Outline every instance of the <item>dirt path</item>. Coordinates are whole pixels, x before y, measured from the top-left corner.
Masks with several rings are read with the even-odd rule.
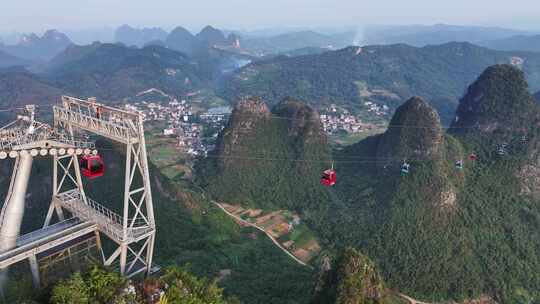
[[[270,238],[275,245],[284,252],[290,257],[296,261],[297,263],[307,267],[312,268],[312,267],[300,260],[295,256],[283,247],[275,238],[262,228],[237,216],[233,214],[226,210],[222,205],[217,202],[212,200],[211,202],[217,206],[229,216],[240,222],[257,229],[264,233],[268,238]]]
[[[229,216],[236,220],[254,228],[255,228],[264,233],[267,237],[271,239],[274,244],[285,253],[299,264],[303,266],[309,267],[310,269],[314,268],[300,260],[292,254],[286,249],[271,235],[262,228],[235,215],[226,210],[221,204],[215,201],[210,199],[210,202],[214,204]],[[396,295],[404,299],[410,303],[408,304],[432,304],[434,303],[423,302],[412,298],[402,293],[395,291],[391,291]],[[201,189],[203,198],[206,198],[205,192]],[[334,197],[335,200],[338,197]],[[340,203],[342,202],[338,200]]]

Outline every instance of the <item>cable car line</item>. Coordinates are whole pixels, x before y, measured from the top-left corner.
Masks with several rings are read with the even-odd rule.
[[[464,127],[452,127],[436,126],[434,127],[430,126],[412,125],[406,124],[408,125],[385,125],[379,126],[387,129],[398,128],[423,129],[440,129],[444,130],[463,129],[477,129],[482,127],[479,125]],[[269,115],[271,116],[266,118],[293,121],[312,121],[321,122],[320,118],[309,119],[297,118],[293,118],[283,117],[275,115]],[[0,112],[10,112],[16,110],[25,110],[25,107],[14,107],[10,108],[0,109]],[[255,114],[237,114],[234,116],[243,117],[254,117],[259,118],[262,116]],[[58,103],[50,103],[48,104],[36,104],[35,107],[48,107],[52,106],[59,105]],[[199,115],[212,116],[222,116],[222,114],[201,114]],[[527,128],[519,128],[519,131],[526,131]],[[230,116],[233,114],[226,114]],[[538,122],[539,127],[540,126],[540,122]],[[514,130],[513,128],[509,130]]]

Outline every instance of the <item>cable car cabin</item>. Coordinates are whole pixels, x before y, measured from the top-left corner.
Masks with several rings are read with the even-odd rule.
[[[82,174],[86,177],[93,179],[104,175],[105,168],[104,163],[102,159],[99,155],[84,155],[80,160],[80,166]]]
[[[469,160],[474,161],[478,160],[477,159],[477,155],[474,153],[473,153],[469,156]]]
[[[405,163],[403,163],[401,167],[401,171],[402,175],[406,175],[409,174],[410,170],[410,163],[409,165],[406,161]]]
[[[456,160],[455,166],[457,170],[463,170],[463,161],[461,160],[457,161]]]
[[[321,184],[325,185],[326,186],[332,186],[336,184],[337,178],[336,173],[333,169],[329,169],[324,171],[322,176],[321,179]]]

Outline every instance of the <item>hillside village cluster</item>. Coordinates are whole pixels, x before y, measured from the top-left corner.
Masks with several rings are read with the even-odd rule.
[[[195,111],[190,103],[186,100],[173,99],[167,102],[149,101],[142,101],[123,105],[128,110],[141,112],[146,122],[162,122],[164,126],[160,131],[161,135],[175,137],[179,151],[193,156],[206,156],[215,146],[215,142],[219,133],[225,126],[231,113],[231,108],[226,106],[210,108],[202,111]],[[354,133],[366,132],[376,127],[374,124],[364,122],[347,110],[333,104],[321,110],[320,118],[323,125],[324,132],[329,135],[338,134],[339,132]],[[378,106],[374,104],[366,104],[368,111],[372,112],[378,116],[386,115],[388,108]]]
[[[145,101],[123,105],[128,110],[141,112],[145,122],[163,122],[165,126],[161,131],[161,135],[176,137],[177,141],[177,147],[182,153],[186,153],[193,156],[206,156],[208,152],[214,149],[216,140],[219,132],[223,129],[231,112],[230,107],[219,107],[211,108],[204,112],[198,112],[194,111],[192,105],[185,100],[179,101],[175,99],[167,103],[159,102],[149,102]],[[212,134],[203,133],[205,130],[213,130]],[[204,138],[203,134],[210,135]]]
[[[376,126],[371,123],[362,122],[357,116],[351,114],[347,109],[339,108],[334,104],[331,104],[330,106],[321,110],[320,117],[325,133],[329,135],[336,134],[340,132],[353,133],[361,133],[375,128]],[[379,106],[371,102],[366,102],[365,105],[370,113],[371,112],[378,116],[382,116],[387,115],[389,108],[386,106]]]

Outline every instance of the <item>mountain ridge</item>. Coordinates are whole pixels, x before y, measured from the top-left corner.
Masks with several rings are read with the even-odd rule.
[[[0,45],[0,49],[13,55],[20,58],[38,62],[48,61],[49,60],[61,52],[67,47],[73,43],[66,35],[56,30],[48,30],[40,37],[35,34],[31,34],[23,35],[18,44],[10,45]]]
[[[136,29],[126,24],[125,24],[116,29],[114,34],[114,38],[115,42],[125,43],[128,47],[134,45],[134,46],[141,47],[148,43],[152,41],[159,40],[165,40],[168,34],[166,31],[158,27]]]
[[[375,26],[367,27],[363,32],[363,41],[359,41],[364,45],[405,43],[414,46],[421,47],[431,45],[448,43],[454,41],[463,42],[478,43],[482,41],[507,38],[515,35],[526,34],[527,32],[518,30],[496,27],[474,26],[467,26],[444,24],[436,24],[432,25],[387,26]]]
[[[402,44],[386,46],[348,47],[340,50],[325,52],[321,54],[292,57],[282,56],[256,62],[246,66],[229,78],[222,91],[225,97],[232,99],[246,95],[260,95],[272,105],[288,95],[300,99],[310,101],[311,105],[319,107],[332,103],[362,110],[363,103],[368,101],[389,106],[395,108],[413,95],[421,96],[434,104],[446,124],[453,118],[457,101],[467,86],[488,66],[499,63],[512,63],[525,70],[532,90],[540,90],[540,54],[532,53],[494,51],[468,43],[450,43],[441,45],[418,48]]]
[[[444,136],[443,153],[434,159],[419,157],[408,161],[411,165],[409,173],[399,177],[399,167],[394,167],[382,178],[376,178],[370,165],[357,164],[353,168],[337,167],[341,180],[337,187],[342,201],[348,206],[340,217],[343,221],[352,216],[362,224],[363,232],[354,232],[355,236],[345,236],[355,225],[355,221],[341,223],[346,227],[336,229],[336,233],[347,245],[356,244],[367,254],[376,260],[386,281],[394,288],[418,298],[446,300],[450,298],[456,300],[479,297],[484,294],[490,295],[499,302],[515,303],[516,289],[525,288],[527,294],[538,296],[533,287],[540,278],[534,270],[525,270],[517,265],[525,259],[529,265],[536,265],[537,255],[531,252],[518,257],[510,248],[523,252],[533,242],[534,236],[516,240],[504,234],[506,228],[524,234],[537,234],[530,222],[514,213],[525,207],[531,215],[540,213],[535,195],[540,169],[537,156],[540,133],[533,127],[540,121],[534,113],[540,109],[531,102],[522,71],[507,65],[489,67],[471,86],[466,95],[462,98],[457,112],[468,111],[470,102],[480,95],[486,106],[472,112],[477,117],[465,120]],[[519,130],[520,124],[501,129],[513,135],[503,137],[509,143],[502,155],[498,151],[501,141],[499,131],[488,129],[488,133],[476,122],[489,115],[516,115],[511,109],[523,104],[534,107],[524,123],[531,126],[524,142]],[[375,154],[385,135],[379,135],[352,146],[336,157],[368,157]],[[498,98],[499,88],[512,91],[508,95]],[[504,265],[504,270],[495,271],[486,265]],[[404,127],[404,133],[416,134],[418,129]],[[409,143],[396,141],[397,150]],[[505,285],[510,277],[514,280],[510,288]],[[461,170],[454,164],[458,161],[463,162]],[[520,118],[501,121],[513,123]],[[404,115],[397,110],[398,117]],[[475,159],[468,158],[475,153]],[[360,212],[356,208],[366,209]],[[415,110],[409,106],[408,111]]]
[[[31,62],[27,60],[19,58],[1,50],[0,51],[0,69],[2,68],[6,68],[16,66],[28,66],[32,63]]]
[[[536,288],[540,282],[539,254],[540,232],[536,229],[540,215],[537,192],[540,187],[540,130],[536,127],[540,121],[539,108],[529,92],[523,71],[507,64],[488,67],[471,83],[456,112],[460,118],[447,133],[443,131],[439,116],[429,103],[419,98],[412,98],[399,107],[385,133],[370,137],[331,155],[338,178],[337,183],[331,190],[316,184],[324,167],[315,164],[326,157],[322,152],[324,143],[317,143],[319,152],[314,154],[295,154],[290,141],[277,140],[286,137],[287,125],[295,121],[278,123],[273,120],[287,120],[294,117],[279,115],[275,105],[269,118],[254,119],[252,123],[262,123],[257,132],[238,133],[234,165],[215,175],[222,178],[206,180],[205,188],[219,199],[258,208],[285,208],[297,211],[329,251],[338,254],[348,247],[355,247],[373,260],[387,286],[418,299],[434,301],[460,301],[488,296],[500,303],[516,303],[520,297],[540,298]],[[288,163],[289,158],[304,161],[312,170],[298,171]],[[268,106],[259,97],[257,104],[268,116]],[[499,127],[485,129],[483,125],[499,120]],[[235,123],[239,132],[245,130],[240,119]],[[404,161],[410,165],[407,171],[402,171]],[[316,195],[306,198],[305,193],[315,191]],[[271,128],[263,131],[264,119]],[[529,125],[525,134],[520,130],[523,125]],[[295,194],[298,186],[301,193]],[[346,279],[340,284],[348,284]]]
[[[46,80],[20,67],[15,67],[17,68],[0,69],[0,106],[2,109],[12,107],[21,107],[27,104],[35,104],[37,105],[50,104],[58,100],[64,91],[56,87]]]
[[[141,91],[154,87],[159,88],[171,94],[180,95],[187,93],[194,87],[208,80],[207,75],[200,74],[197,69],[184,54],[165,48],[157,46],[151,46],[140,49],[129,48],[119,44],[106,44],[96,43],[90,46],[69,48],[65,53],[54,59],[46,75],[52,82],[68,91],[81,96],[95,96],[105,99],[120,99],[132,96]]]
[[[506,38],[495,40],[491,40],[480,42],[478,43],[481,45],[492,49],[504,51],[521,51],[540,52],[540,35],[517,35]]]
[[[270,111],[261,98],[249,97],[241,100],[236,104],[228,124],[219,136],[217,145],[211,156],[199,166],[200,184],[219,200],[267,209],[286,208],[290,210],[296,210],[303,206],[310,205],[314,208],[325,207],[318,204],[327,195],[321,192],[318,179],[310,179],[314,174],[317,176],[330,166],[331,158],[318,116],[317,112],[303,103],[292,99],[285,99]],[[277,181],[282,189],[287,189],[288,196],[274,196],[271,191],[266,190],[262,185],[272,184]],[[278,176],[273,172],[281,172]],[[311,189],[305,192],[301,189]]]

